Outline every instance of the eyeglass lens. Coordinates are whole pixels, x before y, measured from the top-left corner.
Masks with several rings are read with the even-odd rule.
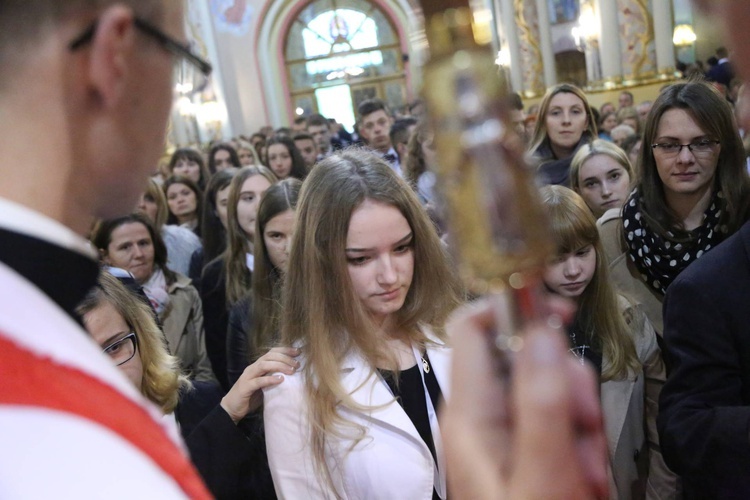
[[[180,96],[188,96],[203,91],[209,81],[206,75],[195,66],[186,60],[178,57],[175,61],[173,70],[174,74],[175,92]]]
[[[135,354],[136,347],[135,346],[135,334],[130,334],[125,337],[115,342],[104,349],[104,353],[108,355],[113,361],[118,366],[130,360]]]
[[[682,149],[686,148],[695,155],[704,155],[712,153],[716,142],[706,141],[708,142],[699,142],[688,144],[656,144],[654,149],[666,156],[675,156],[681,153]]]

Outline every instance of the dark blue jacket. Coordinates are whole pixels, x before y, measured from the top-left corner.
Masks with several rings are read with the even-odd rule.
[[[661,393],[658,427],[663,456],[668,466],[682,477],[685,498],[740,499],[750,498],[750,223],[746,223],[738,232],[688,267],[668,288],[664,304],[664,338],[666,345],[665,356],[672,371]]]

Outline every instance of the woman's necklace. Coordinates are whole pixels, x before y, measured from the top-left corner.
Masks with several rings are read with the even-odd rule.
[[[422,354],[421,355],[421,360],[424,373],[429,373],[430,371],[430,365],[427,359],[426,358],[426,352]]]
[[[569,350],[576,358],[578,358],[581,365],[585,365],[585,358],[586,350],[591,348],[587,345],[578,345],[576,341],[577,339],[575,331],[571,329],[570,335],[572,346]]]

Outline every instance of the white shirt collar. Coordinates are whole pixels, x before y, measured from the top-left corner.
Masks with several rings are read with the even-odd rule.
[[[394,158],[393,162],[389,163],[391,167],[399,176],[403,177],[402,171],[398,154],[396,150],[392,147],[385,153],[378,153],[383,157],[390,154]]]
[[[22,205],[0,197],[0,228],[33,237],[79,253],[96,260],[98,256],[96,252],[88,241],[70,229],[59,222]]]

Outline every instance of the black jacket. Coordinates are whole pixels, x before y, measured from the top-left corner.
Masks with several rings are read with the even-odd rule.
[[[212,494],[218,499],[243,499],[272,500],[276,498],[273,482],[268,465],[262,419],[262,412],[250,415],[235,425],[221,406],[217,405],[185,439],[193,462]]]
[[[685,498],[750,498],[750,223],[746,223],[739,231],[686,269],[668,288],[664,304],[664,338],[666,346],[665,356],[671,367],[671,373],[661,393],[658,426],[663,456],[668,466],[682,477]]]
[[[228,391],[230,387],[226,374],[226,337],[228,317],[228,309],[226,296],[224,263],[224,259],[218,258],[206,265],[203,271],[199,291],[203,307],[206,350],[217,379],[224,390]]]
[[[230,310],[229,315],[226,344],[227,350],[227,373],[229,384],[233,385],[241,375],[246,367],[250,364],[250,354],[249,343],[254,331],[254,324],[252,310],[252,294],[248,295],[236,303]]]

